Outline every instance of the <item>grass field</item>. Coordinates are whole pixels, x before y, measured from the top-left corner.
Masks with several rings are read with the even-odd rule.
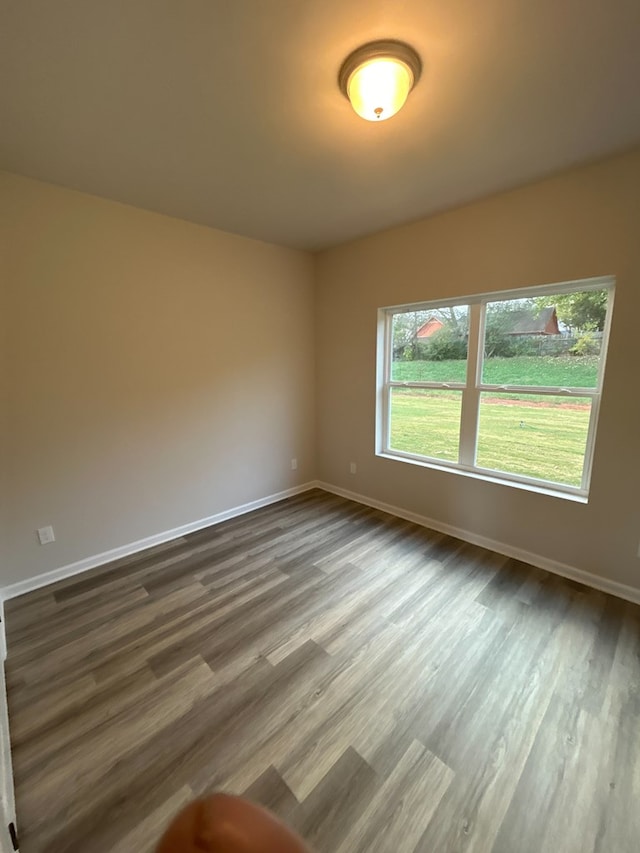
[[[528,476],[574,486],[580,486],[590,412],[589,398],[574,398],[556,403],[540,397],[519,399],[514,395],[483,395],[480,411],[477,464],[490,469]],[[460,392],[407,389],[393,389],[390,445],[392,449],[453,461],[458,460],[459,427],[462,396]]]
[[[482,381],[488,384],[509,385],[528,385],[591,388],[596,386],[599,356],[576,357],[572,356],[553,357],[547,356],[522,356],[510,358],[499,358],[485,359]],[[392,379],[402,381],[466,382],[466,360],[446,360],[444,361],[394,361],[392,371]]]

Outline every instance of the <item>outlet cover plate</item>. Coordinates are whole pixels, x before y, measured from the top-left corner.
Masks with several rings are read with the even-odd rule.
[[[37,530],[37,534],[39,542],[42,545],[51,543],[55,541],[54,531],[52,526],[45,526]]]

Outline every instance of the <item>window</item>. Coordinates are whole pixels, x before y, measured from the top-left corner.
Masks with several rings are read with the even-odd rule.
[[[613,299],[613,278],[602,278],[467,298],[385,308],[380,311],[378,421],[378,452],[386,456],[455,470],[553,492],[587,497]]]

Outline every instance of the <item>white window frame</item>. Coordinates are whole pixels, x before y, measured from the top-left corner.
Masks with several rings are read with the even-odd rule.
[[[614,275],[553,284],[479,294],[466,297],[384,307],[378,310],[378,343],[376,417],[376,455],[487,480],[585,502],[588,496],[613,306],[615,283]],[[498,385],[482,383],[484,330],[487,302],[552,295],[608,289],[606,318],[601,344],[598,378],[595,388],[518,385]],[[495,392],[591,398],[591,408],[581,485],[577,487],[522,475],[484,468],[476,464],[481,393]],[[466,382],[399,381],[392,379],[392,319],[395,314],[413,311],[426,311],[453,306],[469,306],[469,329]],[[393,388],[439,389],[460,391],[462,396],[459,455],[457,462],[400,451],[390,447],[391,394]]]

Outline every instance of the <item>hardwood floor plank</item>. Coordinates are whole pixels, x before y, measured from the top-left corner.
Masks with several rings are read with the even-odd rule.
[[[148,815],[130,832],[110,847],[110,853],[154,853],[157,847],[157,842],[166,829],[172,817],[193,799],[193,792],[186,784],[158,806]]]
[[[31,827],[45,827],[55,819],[57,798],[63,790],[83,791],[89,788],[98,789],[101,779],[115,765],[148,739],[152,733],[162,733],[174,720],[179,719],[202,697],[213,691],[213,677],[208,667],[201,661],[186,667],[174,679],[170,696],[160,701],[167,694],[166,685],[156,681],[153,689],[133,706],[125,707],[47,759],[33,766],[23,765],[18,760],[15,772],[16,784],[28,783],[34,789],[23,816]],[[76,807],[78,813],[86,810],[88,805],[78,800]],[[73,776],[69,776],[67,768],[70,764],[73,768]],[[73,818],[74,811],[67,811],[67,819]]]
[[[454,773],[420,744],[414,741],[387,780],[370,800],[357,822],[350,828],[335,853],[384,853],[396,849],[413,850],[427,827],[442,797],[451,783]]]
[[[246,798],[269,809],[286,822],[292,822],[299,808],[299,803],[282,778],[273,766],[269,766],[242,794]]]
[[[93,680],[87,678],[87,687],[81,692],[74,686],[73,701],[61,703],[57,706],[48,704],[45,712],[41,707],[15,716],[16,723],[12,728],[12,745],[17,762],[25,775],[36,769],[45,761],[52,761],[56,755],[71,748],[80,740],[87,737],[92,747],[99,728],[111,727],[115,716],[120,715],[144,700],[145,696],[158,687],[158,679],[149,667],[144,667],[120,679],[116,683],[97,686]]]
[[[333,765],[325,776],[292,816],[292,822],[317,853],[334,853],[345,838],[352,830],[380,787],[381,782],[374,771],[353,748],[349,747]]]

